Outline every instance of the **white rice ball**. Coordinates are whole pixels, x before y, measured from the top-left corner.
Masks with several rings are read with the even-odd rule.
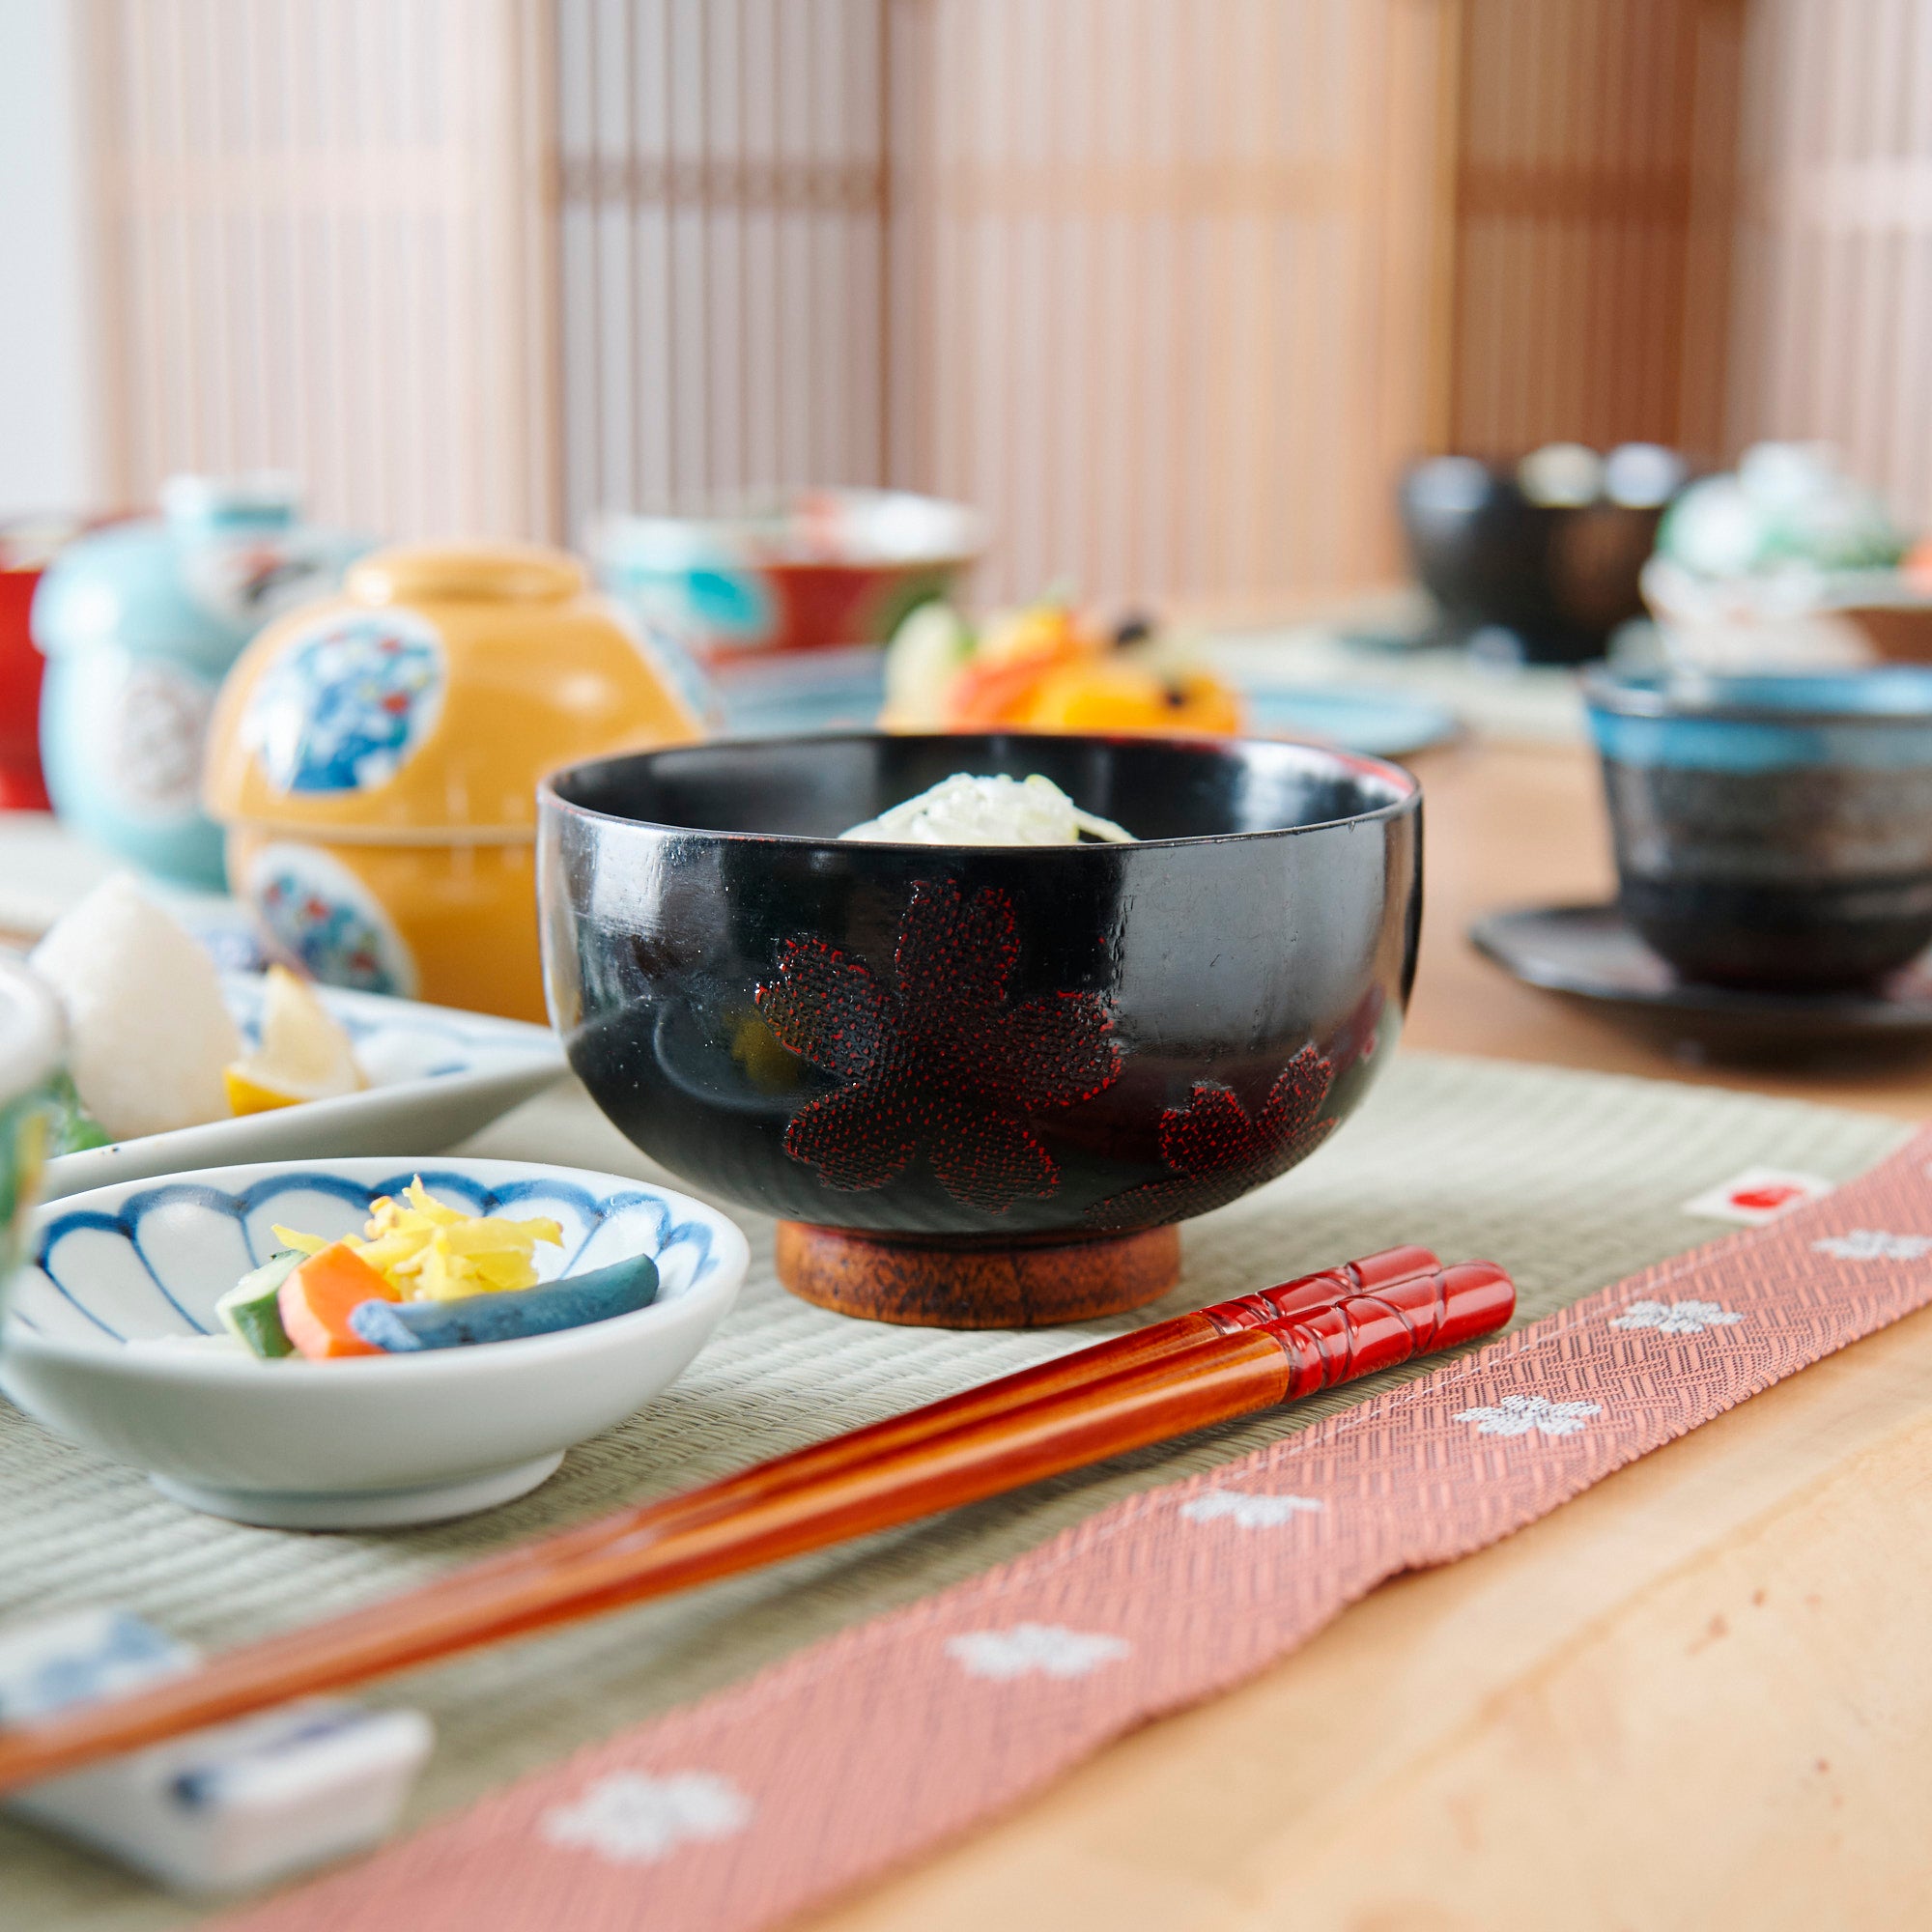
[[[107,879],[56,923],[32,953],[30,964],[52,987],[65,1009],[70,1027],[70,1069],[82,1104],[117,1141],[228,1118],[223,1068],[242,1054],[242,1042],[222,998],[219,977],[208,952],[125,873]]]

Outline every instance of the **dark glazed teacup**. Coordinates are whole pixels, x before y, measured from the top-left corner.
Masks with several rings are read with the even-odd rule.
[[[1932,670],[1900,668],[1847,674],[1712,676],[1689,673],[1638,676],[1595,669],[1584,680],[1592,731],[1602,757],[1625,917],[1653,948],[1688,978],[1724,986],[1791,991],[1843,989],[1868,983],[1904,965],[1932,943]]]
[[[1492,627],[1510,635],[1526,662],[1574,664],[1600,657],[1616,626],[1643,614],[1638,574],[1654,548],[1663,503],[1630,504],[1604,497],[1578,504],[1534,502],[1523,492],[1514,468],[1466,456],[1434,457],[1409,469],[1399,486],[1399,506],[1413,571],[1440,609],[1448,632],[1462,639]]]

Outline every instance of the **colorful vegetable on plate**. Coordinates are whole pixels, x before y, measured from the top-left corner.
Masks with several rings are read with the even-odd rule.
[[[299,1251],[283,1250],[247,1274],[217,1300],[214,1312],[226,1330],[263,1358],[285,1357],[296,1350],[283,1322],[279,1303],[279,1290],[303,1258]]]
[[[654,1300],[660,1280],[652,1258],[641,1256],[542,1287],[532,1255],[538,1242],[561,1246],[563,1231],[556,1221],[466,1214],[436,1199],[416,1177],[399,1198],[377,1197],[362,1234],[332,1240],[276,1225],[284,1250],[245,1276],[215,1304],[225,1330],[264,1360],[295,1352],[311,1360],[451,1348],[554,1332],[635,1311]]]
[[[351,1324],[361,1339],[389,1353],[441,1349],[526,1338],[605,1321],[648,1306],[657,1293],[660,1275],[652,1259],[642,1255],[536,1289],[467,1297],[456,1301],[365,1302],[352,1312]]]
[[[278,1308],[283,1327],[297,1351],[312,1360],[383,1352],[359,1335],[350,1321],[355,1309],[366,1301],[398,1299],[396,1289],[346,1242],[334,1242],[308,1256],[291,1272],[278,1291]]]
[[[1202,732],[1234,736],[1243,725],[1237,695],[1217,679],[1198,671],[1163,676],[1135,664],[1109,663],[1067,666],[1048,672],[1033,689],[1017,721],[1031,728],[1075,732],[1144,731]]]
[[[49,1158],[109,1145],[110,1137],[98,1120],[89,1113],[80,1099],[70,1075],[63,1070],[50,1082],[47,1091],[48,1135],[46,1151]]]
[[[466,1214],[435,1199],[417,1179],[412,1180],[401,1201],[385,1196],[375,1200],[363,1237],[346,1236],[344,1244],[385,1280],[392,1299],[452,1299],[471,1294],[519,1291],[534,1287],[540,1278],[532,1257],[538,1242],[561,1246],[562,1230],[554,1220],[544,1218],[522,1220]],[[312,1255],[330,1245],[324,1238],[277,1225],[274,1236],[287,1246]]]
[[[923,605],[905,618],[887,651],[884,724],[888,729],[954,731],[1004,728],[1057,730],[1236,733],[1243,727],[1240,697],[1232,688],[1198,666],[1185,643],[1135,618],[1105,634],[1063,602],[1049,600],[1024,610],[994,615],[976,636],[957,612],[943,605]]]

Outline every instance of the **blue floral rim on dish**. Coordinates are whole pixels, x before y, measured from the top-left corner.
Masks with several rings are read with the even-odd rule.
[[[199,1313],[184,1299],[187,1285],[171,1280],[144,1232],[150,1217],[168,1210],[198,1208],[234,1223],[247,1267],[267,1259],[262,1236],[276,1218],[271,1204],[284,1197],[322,1195],[334,1198],[361,1214],[378,1196],[400,1194],[416,1177],[439,1198],[475,1214],[568,1210],[580,1225],[557,1271],[559,1277],[580,1272],[586,1253],[603,1232],[627,1214],[645,1214],[651,1224],[628,1249],[646,1248],[661,1266],[678,1250],[689,1250],[690,1283],[695,1286],[721,1264],[712,1228],[701,1221],[678,1219],[676,1199],[644,1183],[627,1182],[606,1194],[560,1177],[541,1176],[492,1185],[458,1172],[423,1163],[367,1182],[323,1169],[291,1169],[267,1175],[234,1193],[206,1183],[176,1181],[139,1189],[113,1210],[80,1208],[49,1215],[39,1231],[31,1263],[57,1295],[104,1337],[125,1342],[129,1334],[94,1304],[103,1297],[77,1277],[70,1281],[58,1258],[63,1242],[84,1235],[103,1235],[126,1243],[179,1334],[217,1333],[208,1283],[200,1285],[207,1311]],[[16,1298],[8,1318],[32,1334],[45,1331]]]
[[[1584,691],[1593,738],[1602,755],[1623,765],[1748,773],[1809,768],[1905,770],[1932,767],[1932,669],[1896,667],[1863,672],[1780,675],[1630,674],[1599,668],[1585,674]]]

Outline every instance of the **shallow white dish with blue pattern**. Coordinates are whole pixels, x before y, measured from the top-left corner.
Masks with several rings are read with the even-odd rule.
[[[428,1155],[449,1148],[553,1083],[567,1070],[561,1044],[548,1027],[368,993],[319,986],[319,998],[347,1030],[370,1085],[359,1093],[215,1122],[63,1155],[48,1163],[43,1193],[50,1200],[85,1189],[221,1163],[406,1151]],[[224,997],[251,1051],[258,1038],[264,981],[260,974],[223,974]]]
[[[93,1190],[41,1209],[0,1334],[0,1390],[51,1428],[105,1457],[146,1470],[164,1492],[195,1508],[239,1520],[288,1528],[363,1528],[435,1520],[491,1507],[532,1490],[555,1469],[566,1448],[620,1422],[654,1398],[686,1367],[733,1304],[748,1264],[746,1238],[723,1213],[682,1194],[635,1179],[559,1167],[497,1160],[365,1158],[229,1167]],[[547,1277],[581,1273],[644,1251],[656,1260],[662,1282],[655,1301],[635,1313],[546,1336],[395,1357],[270,1361],[146,1344],[215,1332],[214,1300],[274,1248],[274,1222],[328,1237],[358,1231],[375,1195],[399,1192],[416,1173],[436,1196],[471,1211],[554,1217],[565,1234],[562,1254],[541,1246],[537,1260]]]

